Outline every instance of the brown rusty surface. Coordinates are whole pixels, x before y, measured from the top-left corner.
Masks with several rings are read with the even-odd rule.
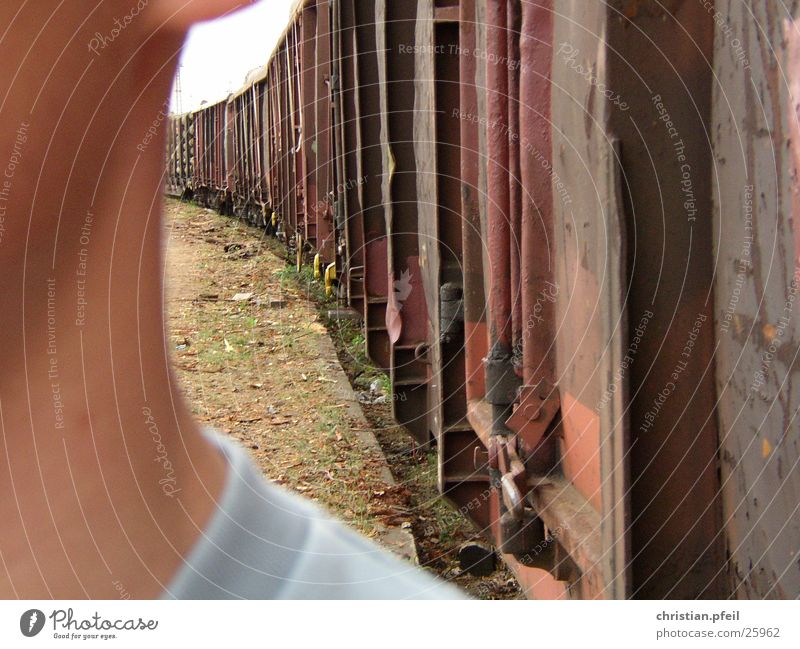
[[[415,350],[427,343],[427,311],[423,285],[419,267],[419,242],[417,220],[416,170],[414,144],[408,135],[413,131],[415,92],[414,81],[415,65],[413,56],[401,52],[415,40],[417,1],[400,3],[382,1],[376,3],[378,74],[380,90],[381,148],[389,172],[380,179],[383,200],[387,237],[387,255],[384,263],[388,292],[386,323],[391,348],[390,377],[392,384],[392,407],[395,418],[409,430],[420,443],[428,444],[430,436],[425,411],[427,407],[428,366],[418,360]]]
[[[548,527],[554,539],[569,555],[580,571],[578,578],[570,583],[557,580],[545,570],[525,566],[515,557],[505,554],[504,559],[512,567],[528,597],[535,599],[552,599],[568,597],[588,598],[607,597],[605,582],[603,548],[600,537],[602,525],[600,514],[586,499],[571,481],[558,476],[551,476],[541,481],[534,480],[531,498],[539,515]],[[469,403],[469,420],[474,430],[485,445],[490,443],[493,418],[490,405],[482,401],[474,401]],[[497,520],[496,498],[492,498],[495,508],[492,513],[492,522]]]
[[[555,342],[556,332],[555,305],[559,292],[555,277],[553,214],[553,184],[549,168],[551,147],[550,92],[553,29],[552,2],[546,1],[522,4],[520,42],[515,55],[519,56],[519,65],[511,65],[515,70],[519,70],[521,103],[516,127],[511,132],[512,150],[518,151],[520,174],[520,196],[519,243],[512,238],[512,249],[519,244],[521,257],[519,303],[519,330],[515,359],[522,363],[521,374],[525,385],[534,386],[542,380],[555,384]],[[555,461],[555,438],[551,435],[538,440],[527,440],[535,454],[529,463],[530,470],[541,474],[551,469]]]
[[[736,2],[719,1],[716,9],[736,27],[730,35],[717,28],[715,54],[714,123],[719,125],[713,135],[718,186],[714,216],[717,250],[715,320],[718,348],[716,356],[721,444],[723,511],[730,562],[728,580],[736,598],[796,598],[800,593],[800,567],[797,550],[800,546],[800,471],[800,445],[796,413],[800,399],[800,384],[797,379],[798,306],[793,297],[798,289],[798,148],[800,144],[798,124],[800,44],[796,8],[793,16],[780,4],[758,3],[748,8]]]
[[[364,274],[367,303],[365,307],[365,321],[368,357],[378,366],[388,370],[390,366],[389,338],[386,329],[386,307],[388,300],[386,223],[380,182],[385,164],[380,145],[381,123],[378,107],[380,102],[376,40],[375,3],[355,2],[357,48],[360,53],[357,60],[359,167],[358,177],[367,179],[359,187],[362,212],[358,216],[363,224],[365,248],[365,262]]]
[[[458,175],[461,165],[460,122],[455,116],[460,100],[460,63],[458,54],[459,28],[457,21],[438,21],[435,26],[435,45],[440,53],[435,56],[436,85],[435,89],[436,111],[436,161],[438,238],[436,242],[440,261],[439,286],[463,287],[461,185]],[[441,349],[441,379],[443,395],[441,426],[445,432],[461,427],[466,414],[465,370],[463,326],[456,325],[457,332],[438,338]]]
[[[298,231],[301,226],[300,220],[302,215],[294,211],[290,191],[296,180],[290,154],[291,146],[291,129],[290,96],[293,90],[289,73],[290,68],[287,58],[289,49],[284,45],[276,59],[276,77],[277,81],[276,106],[276,127],[278,131],[278,139],[277,158],[279,167],[280,211],[287,224],[287,234],[291,237]]]
[[[609,40],[617,46],[607,55],[608,83],[631,107],[627,111],[608,101],[610,129],[619,140],[624,178],[623,204],[628,240],[628,327],[634,329],[646,312],[654,313],[638,351],[639,357],[630,369],[631,401],[629,410],[631,439],[632,594],[637,597],[718,597],[726,594],[717,570],[724,557],[717,497],[719,486],[716,464],[718,433],[715,419],[711,323],[713,262],[711,221],[706,217],[711,211],[711,154],[708,136],[711,117],[711,70],[707,64],[712,54],[714,20],[701,3],[674,3],[675,11],[653,4],[629,21],[609,17]]]
[[[271,61],[268,65],[267,80],[267,89],[268,95],[266,107],[266,116],[267,132],[265,133],[268,143],[267,149],[268,153],[267,167],[269,175],[270,199],[270,207],[280,217],[280,211],[279,207],[280,199],[278,180],[278,167],[277,130],[275,126],[276,104],[275,62]]]
[[[487,67],[487,116],[490,126],[487,130],[487,169],[489,202],[487,216],[488,224],[486,240],[490,262],[490,282],[488,294],[489,330],[492,345],[500,353],[510,353],[512,344],[511,291],[510,279],[511,275],[511,214],[509,172],[509,121],[508,66],[490,63]],[[507,2],[490,2],[487,7],[487,53],[500,61],[508,58],[507,20]]]
[[[364,256],[364,236],[360,190],[359,160],[358,105],[358,82],[356,28],[356,17],[353,5],[354,0],[340,0],[337,4],[340,15],[340,31],[341,121],[340,127],[343,131],[343,158],[345,182],[347,188],[344,194],[344,212],[345,262],[346,266],[342,280],[345,284],[348,304],[359,313],[364,313],[364,283],[363,278]]]
[[[290,158],[290,170],[292,181],[288,189],[288,209],[290,213],[291,233],[297,233],[299,224],[305,211],[306,197],[303,190],[303,182],[302,131],[303,109],[301,96],[302,88],[302,73],[301,58],[298,53],[302,30],[301,19],[296,19],[292,28],[287,35],[287,51],[293,52],[291,59],[288,63],[290,111],[290,127],[286,130],[289,138],[289,146],[287,154]]]
[[[564,472],[576,487],[598,511],[602,511],[601,472],[600,445],[600,418],[594,410],[586,407],[568,391],[562,391],[562,406],[564,434],[559,447]]]
[[[417,195],[428,199],[419,201],[418,224],[420,243],[420,270],[425,290],[428,318],[427,338],[432,341],[438,341],[440,268],[440,261],[436,244],[438,237],[436,166],[436,156],[435,152],[436,132],[434,119],[419,119],[415,120],[412,136],[415,144],[415,158],[417,173]],[[436,110],[435,93],[435,62],[433,52],[428,47],[415,57],[415,115],[434,115]],[[433,343],[428,353],[430,364],[431,381],[429,393],[429,401],[426,411],[429,431],[435,435],[441,425],[442,415],[442,393],[440,380],[435,369],[441,367],[441,350],[439,345]],[[434,42],[433,5],[429,2],[419,2],[418,9],[415,43],[423,45]]]
[[[297,217],[302,220],[297,225],[302,229],[303,239],[313,246],[318,245],[316,208],[320,201],[317,176],[320,165],[318,156],[319,150],[316,103],[317,95],[316,55],[317,47],[317,6],[313,2],[304,7],[301,20],[301,32],[302,38],[300,43],[301,79],[300,102],[302,106],[302,150],[304,211]],[[287,163],[289,159],[289,150],[287,146],[281,153]]]
[[[485,376],[483,368],[483,360],[488,352],[488,335],[486,329],[486,301],[483,278],[483,244],[481,220],[481,179],[484,162],[480,154],[480,130],[476,120],[461,118],[461,164],[463,232],[463,252],[466,392],[468,400],[484,398],[485,390]],[[461,56],[461,89],[460,108],[462,115],[479,116],[478,89],[478,64],[476,56]],[[460,45],[465,50],[474,51],[477,45],[476,24],[476,0],[461,0]]]
[[[508,279],[510,286],[513,362],[516,373],[521,377],[523,372],[522,349],[524,333],[521,273],[521,264],[533,262],[538,265],[541,261],[535,257],[528,257],[521,260],[522,252],[522,217],[523,203],[526,199],[523,190],[524,179],[521,174],[521,158],[524,154],[521,147],[516,143],[516,134],[521,134],[521,114],[525,109],[529,97],[548,94],[549,86],[546,82],[548,75],[544,77],[545,81],[529,95],[526,91],[524,103],[520,101],[521,66],[512,64],[498,67],[506,68],[508,93],[508,126],[509,150],[508,154],[509,216],[510,233],[509,238],[510,272]],[[507,23],[506,39],[508,60],[514,62],[521,60],[520,41],[523,33],[531,34],[536,27],[531,20],[523,31],[522,18],[523,8],[520,3],[513,1],[507,3]],[[542,57],[542,68],[547,69],[547,55]]]
[[[559,544],[569,555],[581,572],[579,584],[573,584],[572,589],[586,597],[603,596],[605,580],[602,570],[601,517],[596,510],[569,481],[562,478],[555,477],[548,480],[546,484],[532,490],[532,499],[540,516],[551,531]],[[530,567],[522,570],[534,572]]]
[[[624,482],[615,480],[615,474],[624,473],[624,450],[615,460],[610,457],[602,468],[604,484],[617,486],[602,495],[596,466],[603,449],[625,434],[624,426],[617,425],[623,408],[620,392],[602,406],[600,400],[611,384],[619,359],[613,351],[622,345],[623,332],[617,278],[625,265],[619,254],[619,235],[614,225],[620,217],[614,194],[613,167],[614,149],[605,126],[610,107],[597,98],[597,89],[563,60],[563,46],[575,51],[576,63],[593,71],[597,78],[606,83],[605,49],[598,36],[606,33],[608,17],[601,4],[555,0],[551,109],[557,128],[553,128],[552,154],[539,153],[539,164],[550,171],[554,217],[554,239],[551,250],[555,260],[556,326],[556,375],[562,399],[561,453],[564,476],[601,515],[602,570],[603,583],[588,582],[573,596],[588,597],[623,597],[627,594],[626,567],[625,520],[611,515],[615,504],[620,504],[624,513]]]
[[[488,529],[492,520],[489,509],[487,475],[476,464],[476,452],[481,446],[466,418],[464,332],[451,334],[444,340],[440,327],[440,289],[443,285],[464,286],[465,221],[462,216],[464,189],[461,181],[463,121],[458,116],[463,87],[458,80],[475,85],[474,72],[471,79],[460,79],[464,69],[462,58],[458,56],[459,37],[458,12],[434,13],[431,3],[419,2],[416,43],[422,53],[416,56],[416,94],[413,138],[415,143],[417,172],[417,194],[428,199],[419,201],[420,266],[428,309],[428,339],[432,342],[428,354],[431,378],[427,411],[429,429],[438,443],[440,490],[458,506],[468,512],[479,529]],[[473,243],[473,272],[481,273],[481,265],[475,266],[475,253],[480,254]],[[466,2],[461,11],[468,12],[475,7]]]
[[[331,119],[331,87],[332,83],[331,50],[332,45],[330,0],[316,0],[316,29],[315,50],[316,56],[314,70],[316,81],[316,90],[314,100],[315,115],[316,175],[316,201],[309,212],[309,218],[316,220],[316,236],[317,248],[325,264],[335,261],[335,236],[333,218],[333,202],[332,197],[335,192]]]

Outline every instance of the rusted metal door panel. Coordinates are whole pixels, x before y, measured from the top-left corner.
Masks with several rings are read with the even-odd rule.
[[[294,58],[292,44],[287,41],[284,45],[279,60],[279,71],[281,92],[279,98],[280,124],[281,140],[280,159],[282,178],[282,199],[287,221],[287,236],[291,236],[294,242],[294,236],[300,226],[298,221],[301,217],[295,210],[294,198],[297,185],[297,180],[293,147],[294,140],[293,133],[294,118],[293,113],[294,88],[292,72]]]
[[[420,443],[427,443],[430,437],[425,412],[427,405],[428,368],[423,359],[427,340],[427,315],[423,285],[419,274],[419,245],[417,229],[416,169],[413,140],[409,136],[413,132],[415,92],[414,83],[415,63],[413,54],[405,49],[415,40],[416,1],[396,3],[379,0],[376,4],[378,75],[380,91],[381,149],[389,171],[380,180],[386,222],[387,242],[386,275],[387,289],[386,326],[390,343],[390,372],[393,413],[398,422],[406,426]]]
[[[186,120],[186,133],[187,135],[185,149],[184,173],[189,183],[190,188],[193,190],[193,182],[196,164],[195,151],[195,142],[197,130],[194,114],[188,114]]]
[[[241,101],[238,97],[229,102],[228,132],[229,136],[228,144],[232,154],[230,161],[229,173],[232,180],[231,189],[235,208],[241,200],[241,196],[247,177],[243,152],[243,148],[246,143],[243,130],[244,126],[243,115],[241,109]],[[239,211],[235,209],[234,214],[239,215]]]
[[[181,117],[177,117],[169,116],[167,123],[167,144],[165,178],[165,187],[167,195],[175,196],[179,185],[178,174],[179,161],[179,151],[180,133],[179,135]]]
[[[203,182],[210,194],[215,185],[214,179],[215,141],[215,128],[214,124],[215,118],[215,108],[210,108],[204,117],[206,117],[204,127],[205,131],[204,136],[205,165],[203,171]]]
[[[607,29],[606,8],[601,4],[555,0],[554,7],[551,113],[559,118],[552,134],[552,153],[534,142],[529,153],[550,176],[554,222],[553,252],[556,262],[554,289],[542,294],[542,305],[554,301],[556,313],[556,373],[561,402],[561,441],[559,448],[564,478],[580,504],[576,517],[562,520],[566,536],[579,531],[579,521],[588,520],[591,524],[585,535],[595,544],[593,555],[599,563],[590,576],[582,571],[580,582],[571,585],[570,595],[584,598],[626,596],[625,522],[606,515],[615,504],[624,510],[624,482],[619,483],[615,493],[604,494],[601,485],[601,441],[625,437],[622,395],[618,389],[602,413],[598,402],[618,364],[624,333],[620,280],[625,261],[620,255],[620,207],[617,200],[614,143],[606,127],[608,105],[595,97],[597,90],[559,59],[559,43],[566,43],[583,54],[582,63],[594,71],[601,83],[606,77],[603,47],[598,43]],[[623,453],[605,464],[605,478],[615,485],[614,472],[624,472]],[[568,189],[558,196],[558,182]],[[603,532],[596,526],[603,520]]]
[[[555,449],[561,429],[555,371],[555,340],[557,333],[554,304],[558,295],[555,273],[552,179],[549,172],[551,141],[550,82],[553,32],[552,3],[546,2],[508,2],[505,15],[498,6],[486,15],[486,50],[491,58],[487,64],[487,153],[500,149],[507,151],[508,179],[505,184],[499,169],[488,180],[489,204],[495,204],[499,196],[509,213],[487,208],[486,232],[498,234],[498,223],[506,233],[496,241],[507,258],[503,268],[491,267],[490,281],[498,310],[490,317],[493,367],[486,367],[487,403],[493,410],[491,445],[511,445],[521,450],[529,482],[529,513],[545,525],[542,544],[534,537],[527,544],[517,542],[501,521],[500,548],[518,546],[508,559],[530,597],[565,597],[565,583],[556,580],[570,578],[576,564],[582,574],[580,583],[572,586],[574,591],[588,591],[587,583],[597,579],[593,553],[594,515],[584,510],[584,502],[567,481],[557,475]],[[498,378],[514,376],[517,392],[497,391]],[[499,491],[500,515],[507,520],[511,514],[507,506],[503,475]],[[507,94],[497,94],[497,88],[507,88]],[[503,367],[503,374],[498,377],[497,366]],[[539,410],[543,398],[548,406]]]
[[[415,44],[428,44],[429,48],[423,48],[415,57],[415,114],[419,117],[414,122],[413,137],[415,148],[417,179],[417,195],[425,198],[418,203],[418,220],[420,259],[420,272],[424,283],[428,322],[427,340],[438,341],[440,262],[437,252],[438,233],[436,176],[437,172],[436,132],[434,116],[436,111],[435,92],[435,57],[429,46],[434,40],[433,4],[430,0],[418,3],[418,10]],[[430,387],[428,411],[429,427],[432,434],[441,420],[441,388],[439,378],[434,376]],[[432,367],[441,367],[441,353],[438,344],[432,344],[428,354]]]
[[[278,131],[278,154],[279,176],[281,210],[286,220],[287,227],[286,231],[292,242],[298,227],[298,215],[294,214],[290,199],[290,183],[289,174],[291,169],[290,160],[290,152],[291,144],[288,138],[288,124],[290,118],[288,112],[288,94],[292,91],[286,75],[286,55],[285,44],[276,60],[276,71],[278,83],[276,101],[277,114],[276,119],[276,124]]]
[[[425,290],[429,346],[426,359],[430,364],[427,417],[428,429],[437,442],[439,461],[439,485],[442,493],[471,518],[480,530],[487,530],[492,519],[488,480],[480,444],[467,419],[465,336],[463,306],[464,278],[463,249],[465,244],[461,176],[463,122],[459,119],[463,58],[459,54],[461,12],[474,12],[474,5],[459,6],[457,2],[420,2],[417,17],[416,40],[416,89],[413,137],[416,152],[420,270]]]
[[[249,210],[252,204],[256,199],[256,184],[258,177],[255,165],[255,123],[253,94],[254,88],[249,88],[241,97],[241,111],[242,129],[244,136],[243,149],[244,163],[242,167],[243,173],[241,194],[239,199],[243,210],[240,217],[249,220],[250,216]]]
[[[346,299],[346,294],[342,290],[343,286],[338,276],[338,271],[342,269],[346,261],[345,242],[345,218],[344,213],[346,198],[348,173],[346,169],[342,96],[342,68],[344,64],[342,56],[342,37],[341,10],[339,0],[330,0],[331,54],[331,79],[329,84],[331,111],[331,140],[332,144],[331,167],[333,176],[331,182],[331,209],[334,232],[334,255],[338,297]],[[335,288],[331,284],[330,291]]]
[[[364,282],[364,237],[360,186],[369,179],[359,175],[358,78],[356,16],[352,0],[340,0],[337,4],[339,10],[340,30],[339,38],[341,58],[339,62],[341,119],[344,166],[344,179],[343,208],[344,266],[341,281],[348,305],[363,315],[365,307]]]
[[[277,198],[275,190],[275,154],[274,147],[275,139],[273,119],[273,96],[274,92],[273,69],[271,62],[267,66],[265,85],[264,118],[265,165],[267,177],[266,181],[269,194],[269,205],[274,215],[276,209],[276,202]],[[275,215],[275,220],[277,225],[277,215]]]
[[[261,135],[262,126],[260,122],[261,109],[260,102],[260,85],[254,84],[248,93],[250,105],[248,116],[250,124],[250,152],[251,174],[249,190],[250,221],[256,225],[262,226],[263,212],[261,208],[262,202],[262,177],[263,179],[261,144]]]
[[[223,204],[229,193],[234,190],[233,164],[235,155],[234,142],[232,135],[235,114],[233,110],[228,110],[229,104],[227,100],[217,105],[215,112],[214,153],[214,174],[215,188],[218,193],[218,201]]]
[[[301,92],[301,59],[299,47],[299,35],[301,31],[301,25],[296,20],[287,34],[286,46],[288,54],[287,69],[289,92],[289,103],[287,108],[289,119],[287,134],[288,141],[287,146],[288,166],[291,177],[288,190],[287,207],[291,215],[290,220],[292,226],[291,233],[296,235],[304,211],[305,201],[302,178],[303,170],[302,150],[301,146],[302,138],[302,122],[303,118]]]
[[[485,375],[483,369],[483,360],[488,354],[488,335],[486,327],[486,298],[483,274],[483,230],[482,217],[486,212],[486,195],[485,158],[481,156],[482,144],[485,140],[485,130],[479,127],[480,104],[485,104],[485,83],[480,83],[485,74],[485,66],[480,66],[476,56],[461,56],[461,164],[463,233],[465,357],[466,389],[468,402],[482,400],[485,395]],[[478,43],[479,9],[477,0],[462,0],[460,22],[460,45],[464,51],[475,52]]]
[[[417,176],[417,195],[425,198],[418,203],[418,221],[420,257],[420,272],[425,290],[428,332],[426,338],[432,342],[427,356],[431,364],[431,381],[429,389],[429,402],[426,410],[429,431],[440,444],[443,394],[440,376],[442,360],[439,329],[440,260],[438,250],[439,241],[436,130],[436,123],[432,116],[436,115],[436,69],[435,54],[430,47],[435,41],[434,7],[432,1],[418,3],[415,46],[423,45],[415,57],[415,116],[413,135],[415,149]],[[442,485],[440,468],[440,490]]]
[[[358,90],[357,103],[359,156],[358,177],[365,180],[359,186],[362,211],[360,216],[364,239],[364,260],[363,277],[366,300],[364,318],[367,355],[376,365],[388,371],[390,364],[390,345],[386,325],[386,310],[388,301],[386,222],[380,180],[387,171],[386,162],[381,150],[380,90],[378,80],[375,3],[354,2],[356,25]]]
[[[595,571],[595,558],[588,542],[594,529],[583,515],[569,530],[563,519],[576,513],[581,499],[571,497],[571,486],[553,475],[545,481],[534,473],[547,473],[553,466],[553,431],[558,421],[558,408],[548,392],[541,417],[516,388],[545,377],[552,385],[552,343],[555,327],[541,294],[547,279],[552,280],[553,264],[548,263],[552,224],[549,178],[538,163],[530,162],[534,142],[547,153],[549,146],[549,83],[552,25],[548,3],[479,3],[461,6],[462,104],[456,116],[462,123],[462,167],[466,186],[462,189],[466,233],[464,237],[469,285],[465,286],[465,325],[482,336],[467,337],[467,383],[469,395],[468,423],[473,437],[477,434],[493,472],[489,490],[485,476],[481,499],[490,523],[488,530],[530,597],[561,597],[566,588],[542,567],[546,566],[563,579],[567,571],[554,549],[563,547],[587,574]],[[523,310],[535,294],[542,304],[534,313],[548,323],[529,336]],[[511,511],[505,484],[518,479],[526,481],[518,505]],[[507,447],[521,463],[512,466],[524,469],[514,478],[496,454]],[[478,170],[471,170],[468,163],[477,142],[479,153]],[[485,200],[467,200],[477,180]],[[473,450],[479,472],[486,471],[485,461]],[[546,455],[538,451],[542,441],[551,449]],[[480,90],[472,97],[468,87],[472,82]],[[485,286],[488,297],[481,306]],[[532,394],[540,386],[528,385]],[[479,311],[488,307],[485,319]],[[479,228],[479,238],[472,231]]]
[[[286,218],[283,210],[281,190],[279,181],[280,171],[279,142],[278,111],[277,105],[278,83],[276,60],[270,62],[270,67],[268,79],[269,97],[269,128],[270,150],[270,164],[271,206],[276,215],[276,221],[282,221]]]
[[[305,201],[304,213],[298,216],[302,219],[304,240],[316,247],[317,239],[317,227],[315,211],[318,202],[317,175],[319,166],[318,157],[319,146],[318,142],[316,101],[317,97],[316,51],[317,21],[317,12],[316,3],[312,2],[303,9],[301,21],[301,95],[303,143],[302,147],[303,171],[303,193]]]
[[[727,20],[716,29],[713,123],[719,126],[713,132],[717,186],[715,193],[716,289],[717,375],[721,437],[722,486],[731,590],[739,598],[797,598],[800,593],[800,566],[797,552],[800,547],[800,445],[796,415],[800,397],[800,383],[797,379],[798,315],[800,205],[798,201],[798,173],[800,169],[800,131],[797,108],[800,96],[800,13],[779,3],[757,3],[752,6],[723,0],[716,2],[716,11]]]
[[[312,212],[317,224],[317,249],[324,263],[332,263],[335,259],[335,231],[333,217],[334,186],[332,112],[332,86],[333,80],[331,62],[332,35],[331,30],[331,9],[329,0],[316,0],[316,16],[317,20],[315,44],[316,58],[315,68],[316,88],[315,111],[316,115],[317,195]]]
[[[229,104],[229,109],[232,114],[230,120],[233,126],[233,165],[231,169],[232,184],[231,189],[234,199],[234,204],[243,202],[247,191],[247,184],[249,177],[247,150],[248,146],[246,104],[244,97],[239,97],[232,100]]]
[[[283,94],[281,71],[281,57],[279,53],[273,60],[272,70],[273,88],[272,96],[273,108],[272,120],[274,136],[274,162],[275,168],[273,173],[275,186],[275,207],[285,224],[287,236],[294,236],[294,225],[291,221],[286,204],[287,197],[285,192],[283,174],[284,176],[283,141],[281,98]]]
[[[258,224],[264,228],[267,224],[267,210],[270,200],[268,185],[267,147],[265,113],[266,91],[265,81],[263,79],[254,87],[255,101],[254,112],[256,152],[256,158],[258,177],[255,183],[257,194],[257,200],[262,209],[261,214],[262,219]]]
[[[205,138],[204,125],[204,117],[202,112],[196,113],[195,126],[195,167],[193,179],[193,183],[196,189],[200,189],[202,185],[202,172],[205,162],[205,158],[203,148],[203,143]]]
[[[281,115],[281,99],[282,93],[280,67],[280,56],[274,59],[273,70],[273,113],[272,117],[274,133],[274,161],[275,169],[274,173],[276,192],[276,203],[280,216],[284,222],[287,235],[294,236],[295,226],[290,219],[289,211],[286,205],[287,197],[284,190],[283,181],[283,151]]]
[[[201,170],[204,163],[201,143],[203,139],[203,120],[202,111],[195,114],[194,128],[195,132],[193,145],[194,153],[194,166],[192,176],[192,185],[197,192],[201,186]]]
[[[460,130],[460,161],[463,279],[463,380],[467,408],[482,401],[485,395],[484,359],[488,356],[487,306],[484,282],[484,235],[488,196],[486,174],[486,130],[479,126],[478,115],[486,115],[486,68],[473,53],[479,50],[479,43],[486,43],[479,33],[485,32],[484,4],[473,0],[461,0],[459,10],[460,88],[459,107],[450,117],[458,121]],[[497,503],[490,487],[486,458],[486,449],[466,415],[460,425],[451,427],[440,436],[439,451],[441,488],[463,511],[467,511],[479,529],[491,537],[491,521],[497,518]]]
[[[717,459],[718,433],[714,412],[712,311],[713,298],[712,227],[707,215],[711,212],[711,95],[714,19],[701,2],[612,2],[608,16],[607,89],[620,94],[622,103],[612,96],[608,101],[610,131],[619,140],[624,181],[623,195],[628,247],[628,330],[634,334],[644,318],[650,318],[630,372],[630,435],[632,550],[631,594],[636,597],[718,597],[727,594],[717,569],[724,559],[720,530]],[[691,486],[690,494],[675,488],[679,485]]]
[[[681,186],[683,155],[692,159],[696,196],[708,196],[710,171],[707,140],[709,73],[703,69],[710,52],[710,24],[701,5],[617,2],[606,5],[556,1],[552,113],[560,117],[553,143],[558,272],[558,371],[563,421],[562,464],[565,476],[602,517],[602,578],[582,596],[693,597],[720,595],[713,567],[719,565],[719,522],[716,504],[716,429],[712,418],[713,393],[708,370],[712,348],[710,337],[694,345],[692,357],[682,366],[681,354],[697,323],[707,320],[711,295],[710,238],[709,225],[687,218]],[[661,126],[657,96],[679,98],[670,115],[684,142],[685,150],[676,150],[670,128],[636,128],[642,124]],[[626,414],[630,419],[630,515],[628,509],[625,464],[628,446]],[[680,407],[663,408],[665,398],[671,396]],[[675,485],[692,485],[691,499]],[[636,386],[627,403],[625,382]],[[628,515],[632,524],[629,550],[627,532]]]

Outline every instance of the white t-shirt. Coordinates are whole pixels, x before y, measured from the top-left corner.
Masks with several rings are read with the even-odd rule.
[[[208,436],[217,444],[228,462],[228,473],[224,489],[208,527],[185,559],[185,563],[161,597],[172,599],[464,599],[462,592],[427,574],[421,569],[398,559],[334,520],[310,503],[264,480],[244,449],[212,433]]]

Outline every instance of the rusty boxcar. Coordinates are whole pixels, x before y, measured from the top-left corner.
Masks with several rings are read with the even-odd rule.
[[[795,10],[767,2],[754,7],[729,0],[612,0],[595,3],[573,0],[308,0],[300,3],[267,66],[228,100],[172,120],[168,178],[171,193],[188,194],[278,233],[299,259],[310,254],[339,301],[360,313],[369,357],[391,376],[395,416],[420,443],[437,445],[441,492],[486,535],[516,573],[528,596],[536,598],[795,598],[800,596],[800,473],[797,299],[800,276],[800,193],[800,27]]]

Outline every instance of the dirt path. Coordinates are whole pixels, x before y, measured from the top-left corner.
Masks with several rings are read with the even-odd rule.
[[[277,241],[260,239],[258,231],[198,207],[168,200],[166,208],[168,230],[168,304],[170,337],[179,378],[198,419],[243,443],[268,478],[316,501],[348,524],[403,556],[414,559],[413,531],[421,564],[480,598],[518,597],[517,586],[505,570],[481,579],[460,573],[456,559],[458,546],[476,534],[454,510],[435,497],[436,470],[432,455],[413,451],[409,437],[391,423],[388,405],[367,405],[365,420],[337,358],[337,350],[357,389],[379,394],[387,386],[381,374],[368,366],[360,353],[358,328],[337,327],[332,332],[336,350],[313,297],[319,298],[319,286],[286,267]],[[394,476],[390,473],[373,431],[387,454]]]

